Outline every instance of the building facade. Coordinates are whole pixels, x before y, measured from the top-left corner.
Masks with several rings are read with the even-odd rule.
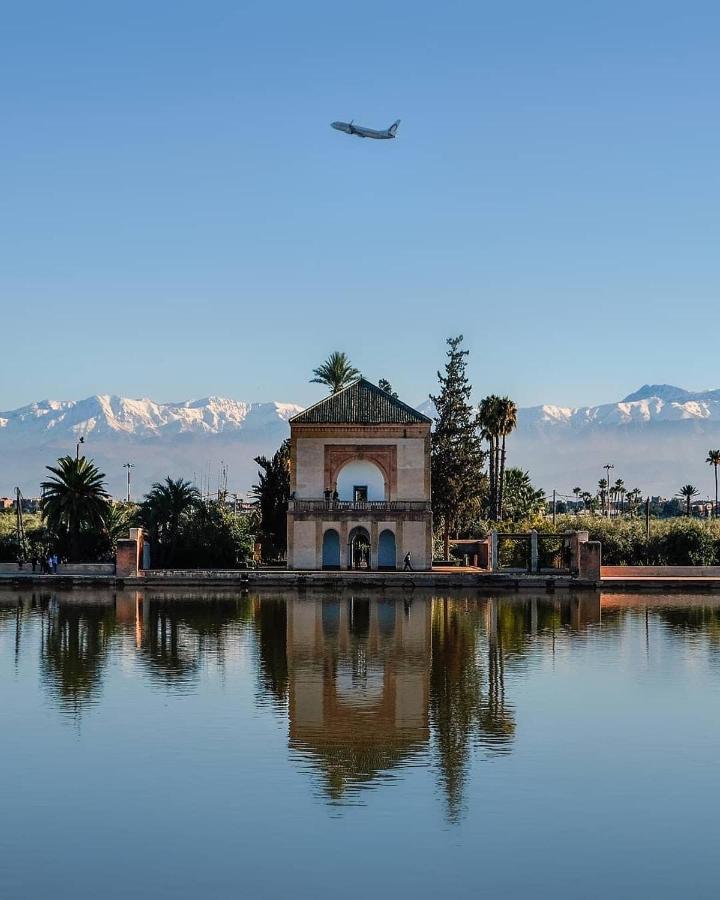
[[[337,569],[395,570],[403,568],[404,558],[410,552],[412,568],[426,571],[432,566],[432,523],[430,469],[431,420],[363,378],[291,418],[291,498],[288,511],[288,568],[306,570]]]

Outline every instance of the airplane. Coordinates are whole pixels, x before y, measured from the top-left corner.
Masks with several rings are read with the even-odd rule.
[[[356,126],[351,119],[351,123],[346,123],[338,121],[331,123],[331,127],[340,131],[363,138],[381,139],[395,139],[400,120],[395,121],[390,127],[385,130],[375,130],[361,126]]]

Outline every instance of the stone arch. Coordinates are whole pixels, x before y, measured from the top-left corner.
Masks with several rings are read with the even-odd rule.
[[[348,462],[366,460],[372,462],[381,470],[385,483],[386,500],[396,499],[397,487],[397,448],[393,445],[375,445],[349,444],[347,445],[325,445],[325,489],[332,491],[337,490],[338,473]]]
[[[329,528],[324,532],[322,546],[322,569],[340,569],[340,537],[337,531],[333,528]]]
[[[348,539],[348,568],[362,569],[361,568],[371,569],[373,561],[372,556],[370,535],[367,529],[362,526],[356,526],[349,532]]]
[[[353,491],[355,486],[364,486],[367,490],[367,501],[382,501],[388,498],[388,484],[386,474],[374,459],[348,459],[338,470],[336,477],[336,488],[340,501],[353,501],[357,499]]]
[[[378,548],[378,569],[395,570],[397,567],[397,555],[396,540],[394,532],[390,529],[384,529],[379,533]]]

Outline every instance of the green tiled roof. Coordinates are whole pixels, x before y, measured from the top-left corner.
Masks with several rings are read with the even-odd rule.
[[[395,424],[432,424],[429,418],[365,379],[361,378],[352,384],[338,392],[329,396],[290,419],[290,424],[349,424],[372,425]]]

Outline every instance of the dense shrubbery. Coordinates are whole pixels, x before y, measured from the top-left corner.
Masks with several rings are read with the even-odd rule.
[[[607,518],[596,516],[581,516],[568,515],[558,517],[556,527],[547,519],[527,521],[516,526],[519,530],[535,529],[545,532],[572,530],[588,530],[591,540],[601,541],[603,563],[609,565],[720,565],[720,520],[701,520],[683,517],[651,520],[649,542],[646,538],[645,521],[641,518]]]

